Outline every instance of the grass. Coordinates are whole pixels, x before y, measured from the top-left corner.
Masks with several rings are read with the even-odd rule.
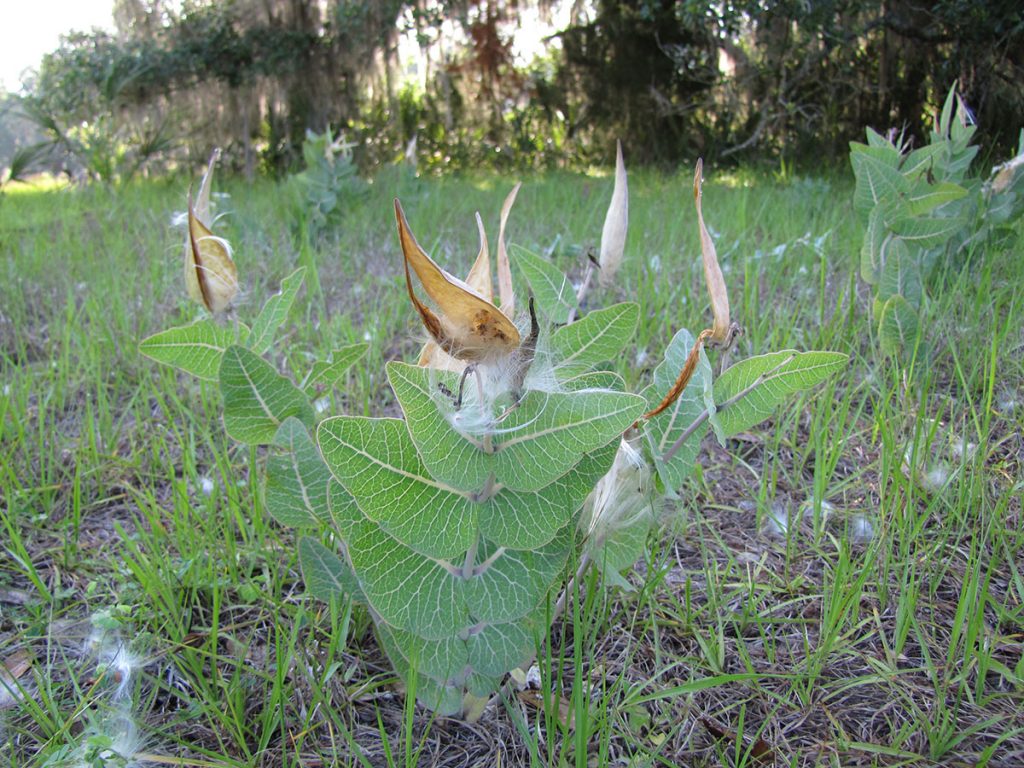
[[[709,177],[704,212],[716,235],[736,318],[746,329],[731,359],[784,348],[838,350],[852,355],[843,377],[779,410],[773,420],[723,445],[706,440],[699,470],[666,514],[666,530],[629,576],[635,592],[604,591],[591,573],[540,650],[541,691],[490,708],[476,726],[436,719],[406,702],[373,638],[369,616],[347,602],[320,605],[305,597],[292,536],[263,514],[257,468],[264,456],[231,443],[222,432],[217,388],[162,369],[136,353],[139,338],[197,315],[181,287],[181,234],[169,222],[184,205],[187,179],[152,181],[121,189],[11,189],[0,201],[0,366],[0,682],[0,761],[16,765],[116,765],[111,749],[142,763],[198,766],[459,765],[1017,765],[1024,761],[1024,524],[1021,520],[1024,374],[1021,246],[980,251],[931,280],[925,342],[903,369],[879,357],[870,321],[870,295],[855,273],[861,231],[851,212],[850,179],[775,179],[743,172]],[[424,181],[386,173],[322,236],[304,232],[300,195],[284,184],[226,182],[224,233],[234,244],[247,295],[236,312],[246,319],[297,263],[314,266],[319,277],[297,302],[278,349],[278,364],[301,379],[314,356],[364,338],[372,342],[368,360],[332,398],[330,412],[395,414],[383,362],[413,357],[420,342],[402,283],[389,201],[398,194],[423,245],[455,273],[465,273],[476,250],[473,212],[480,209],[493,239],[508,180],[487,176]],[[590,309],[634,297],[643,307],[636,351],[616,364],[632,387],[643,385],[677,327],[702,328],[708,317],[687,171],[675,176],[633,173],[627,263],[616,287],[590,293]],[[510,222],[509,239],[544,254],[578,278],[599,234],[610,190],[608,178],[556,175],[527,179]]]

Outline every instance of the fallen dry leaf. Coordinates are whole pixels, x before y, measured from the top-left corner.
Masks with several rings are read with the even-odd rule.
[[[34,658],[30,651],[22,649],[14,652],[5,658],[0,668],[0,710],[13,707],[18,701],[22,694],[22,688],[18,681],[30,668]]]
[[[545,711],[545,698],[542,692],[538,690],[529,689],[517,692],[517,696],[524,704],[540,711]],[[558,699],[558,719],[561,725],[570,729],[574,729],[574,713],[568,700],[561,696]]]
[[[750,754],[758,764],[770,765],[775,763],[775,750],[763,739],[759,738],[750,746]],[[710,733],[718,739],[729,741],[735,743],[740,741],[739,735],[733,731],[723,728],[714,721],[706,717],[700,717],[699,721],[705,728]]]

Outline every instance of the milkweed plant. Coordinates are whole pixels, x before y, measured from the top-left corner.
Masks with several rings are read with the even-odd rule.
[[[590,263],[578,287],[541,255],[505,243],[506,224],[519,187],[512,190],[501,211],[496,257],[497,290],[482,218],[477,215],[481,249],[465,281],[444,270],[420,247],[398,199],[393,207],[408,296],[429,338],[415,362],[389,361],[385,370],[404,417],[318,416],[310,400],[360,362],[367,345],[344,346],[311,366],[301,383],[282,375],[266,357],[303,281],[304,267],[283,279],[280,292],[268,299],[250,325],[217,321],[237,292],[238,279],[229,244],[213,232],[208,199],[215,155],[189,208],[184,264],[189,293],[213,316],[142,340],[142,354],[220,385],[227,435],[244,444],[267,446],[264,504],[277,523],[303,530],[297,546],[304,581],[310,596],[327,602],[343,594],[367,608],[379,640],[410,695],[439,714],[475,719],[511,671],[529,664],[564,602],[567,581],[597,566],[605,584],[626,584],[620,574],[642,556],[660,499],[677,493],[694,466],[702,439],[710,428],[721,441],[765,419],[792,393],[812,386],[844,368],[845,354],[784,350],[741,360],[714,378],[706,350],[728,346],[738,329],[730,318],[726,287],[703,216],[701,164],[697,164],[692,193],[713,320],[708,330],[675,332],[649,384],[639,392],[627,392],[623,378],[601,367],[625,353],[637,328],[642,308],[630,301],[583,313],[582,299],[594,281],[607,285],[623,261],[628,215],[627,177],[619,146],[613,193],[602,234],[600,258]]]

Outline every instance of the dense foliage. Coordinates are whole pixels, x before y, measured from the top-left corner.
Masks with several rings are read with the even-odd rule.
[[[863,126],[896,127],[923,144],[934,112],[955,80],[990,146],[1004,153],[1016,143],[1016,127],[1024,121],[1024,99],[1019,88],[1024,60],[1024,10],[1009,0],[981,4],[949,0],[921,6],[905,0],[833,0],[815,3],[747,1],[711,5],[689,0],[594,0],[587,2],[488,0],[332,0],[326,3],[191,0],[176,12],[157,0],[114,3],[118,33],[73,34],[45,58],[31,87],[31,110],[54,138],[83,155],[86,168],[96,176],[122,176],[176,146],[198,161],[215,145],[239,148],[226,154],[250,173],[261,167],[276,171],[299,165],[305,131],[341,130],[360,147],[356,160],[365,166],[400,157],[414,137],[421,166],[558,165],[600,158],[615,137],[625,140],[641,162],[674,163],[697,154],[793,161],[843,158],[846,142],[862,135]],[[545,54],[528,64],[513,57],[513,42],[525,13],[551,18],[571,4],[567,25],[551,34]],[[418,84],[411,84],[398,53],[401,36],[414,36],[423,55]]]

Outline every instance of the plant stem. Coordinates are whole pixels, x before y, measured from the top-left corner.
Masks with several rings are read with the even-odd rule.
[[[477,553],[480,539],[479,530],[478,530],[473,542],[466,554],[462,570],[462,578],[469,579],[473,574],[475,560]]]

